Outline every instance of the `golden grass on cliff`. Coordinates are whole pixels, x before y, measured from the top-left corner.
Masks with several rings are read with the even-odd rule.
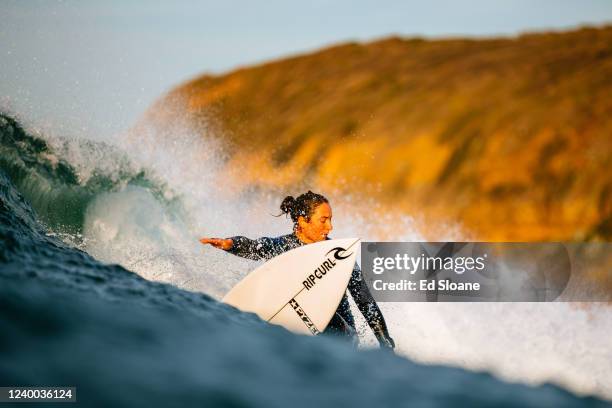
[[[227,166],[241,169],[239,184],[283,189],[303,183],[325,189],[347,190],[376,197],[379,201],[415,211],[427,217],[457,221],[473,231],[479,240],[553,240],[610,239],[612,235],[612,174],[609,164],[612,146],[612,26],[557,33],[528,34],[513,38],[432,40],[391,38],[364,44],[350,43],[217,76],[205,75],[180,86],[155,105],[145,120],[162,127],[175,125],[180,111],[182,120],[191,125],[205,123],[221,130],[231,150]],[[180,101],[177,109],[163,116],[158,113],[171,101]]]

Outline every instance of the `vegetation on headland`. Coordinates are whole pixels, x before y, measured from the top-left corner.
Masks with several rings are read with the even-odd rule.
[[[175,126],[179,121],[203,132],[216,127],[229,144],[227,170],[239,169],[241,175],[233,181],[243,187],[291,189],[302,181],[325,191],[332,189],[371,196],[378,201],[421,215],[422,219],[459,222],[479,240],[612,240],[612,26],[561,32],[527,34],[510,38],[428,40],[417,38],[388,38],[368,43],[349,43],[216,76],[205,75],[177,87],[153,106],[143,120],[161,128]]]

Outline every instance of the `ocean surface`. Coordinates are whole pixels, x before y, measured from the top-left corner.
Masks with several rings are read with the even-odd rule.
[[[272,217],[284,194],[256,191],[234,191],[226,180],[240,175],[222,173],[223,145],[214,135],[203,138],[178,129],[170,134],[122,134],[111,140],[69,139],[25,127],[9,115],[0,115],[0,386],[76,386],[78,405],[94,407],[129,406],[176,407],[196,406],[263,407],[313,406],[398,407],[484,406],[507,407],[604,407],[612,400],[612,353],[609,335],[612,329],[610,307],[604,304],[380,304],[398,348],[397,355],[378,350],[369,330],[359,318],[362,343],[359,350],[336,338],[299,336],[218,302],[224,293],[258,264],[199,245],[198,236],[281,235],[291,228],[286,219]],[[406,214],[390,214],[395,231],[382,231],[373,227],[360,203],[330,196],[335,211],[336,237],[355,235],[371,240],[413,240],[421,237]],[[449,240],[459,238],[457,230],[449,227]]]

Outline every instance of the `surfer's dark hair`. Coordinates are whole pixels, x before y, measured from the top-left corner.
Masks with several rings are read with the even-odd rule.
[[[329,203],[327,198],[320,194],[315,193],[309,190],[308,192],[300,195],[296,198],[289,196],[285,197],[280,206],[281,214],[287,214],[292,220],[294,224],[297,224],[299,217],[301,216],[309,220],[311,215],[318,206],[324,203]]]

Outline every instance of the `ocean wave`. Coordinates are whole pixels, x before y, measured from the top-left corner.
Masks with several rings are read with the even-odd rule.
[[[303,403],[399,406],[403,404],[540,405],[547,403],[576,406],[602,403],[592,398],[579,398],[555,386],[538,386],[549,380],[582,394],[612,395],[605,381],[611,369],[604,361],[609,350],[601,334],[609,327],[607,310],[575,311],[565,304],[536,305],[492,305],[483,310],[477,305],[381,304],[401,355],[426,364],[442,364],[446,367],[431,367],[373,351],[355,351],[329,338],[302,338],[215,301],[252,268],[254,263],[203,248],[197,242],[198,234],[243,232],[248,235],[281,233],[287,229],[282,220],[269,216],[276,199],[263,193],[231,195],[213,160],[201,159],[212,147],[188,138],[184,140],[149,135],[118,146],[105,143],[36,136],[7,116],[0,116],[0,311],[0,331],[10,335],[0,337],[0,376],[22,383],[82,385],[85,394],[100,406],[137,400],[152,405],[195,405],[197,401],[252,406],[299,405]],[[371,225],[354,204],[351,213],[350,227],[340,226],[337,233],[358,236]],[[511,380],[531,383],[537,386],[511,385],[489,376],[450,366],[489,371]],[[388,238],[400,240],[416,236],[408,224],[395,223],[396,233]],[[106,387],[120,388],[130,383],[136,391],[120,395],[104,395]],[[558,326],[565,323],[573,331],[557,338]],[[277,390],[284,390],[276,401],[268,399]],[[156,390],[150,398],[141,390]],[[346,202],[333,207],[346,210]],[[373,340],[365,333],[365,345]],[[506,323],[497,325],[502,314]]]
[[[8,386],[73,386],[77,388],[77,401],[86,406],[242,406],[246,407],[321,406],[452,406],[465,404],[469,406],[606,406],[605,402],[592,397],[578,397],[553,385],[533,387],[502,382],[488,374],[471,372],[456,368],[420,365],[383,351],[358,352],[347,343],[333,338],[298,336],[223,304],[204,294],[185,291],[172,285],[148,281],[118,265],[106,264],[48,234],[25,199],[14,187],[4,171],[0,170],[0,235],[2,242],[0,269],[0,375]]]
[[[0,167],[36,212],[39,219],[55,232],[82,233],[87,206],[100,194],[121,190],[127,186],[137,186],[149,191],[163,201],[165,186],[157,184],[149,178],[144,170],[134,168],[124,154],[114,147],[105,143],[82,140],[77,142],[79,153],[86,156],[81,158],[80,162],[89,164],[90,168],[86,171],[82,168],[77,168],[74,163],[68,163],[61,153],[66,153],[75,142],[68,139],[56,139],[53,147],[49,142],[26,131],[11,117],[0,114]],[[100,159],[101,154],[112,159],[113,166],[105,168],[97,164],[106,162]]]

